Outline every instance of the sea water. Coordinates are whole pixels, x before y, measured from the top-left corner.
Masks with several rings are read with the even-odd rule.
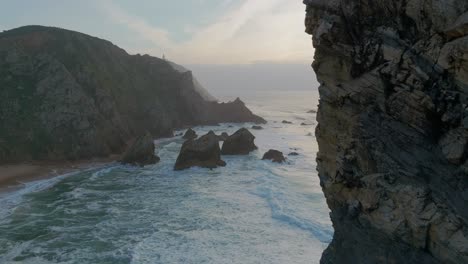
[[[54,178],[25,184],[23,188],[13,192],[0,194],[0,263],[235,263],[243,264],[254,263],[318,263],[322,253],[332,238],[333,232],[329,217],[329,211],[319,184],[315,160],[317,145],[314,137],[315,115],[306,111],[316,108],[317,100],[316,92],[269,92],[249,93],[244,99],[253,111],[268,120],[263,130],[250,130],[256,137],[256,143],[259,149],[246,156],[222,156],[228,166],[212,170],[197,168],[176,172],[172,170],[183,141],[180,137],[155,141],[160,163],[142,168],[122,165],[116,163]],[[261,160],[263,153],[270,149],[277,149],[284,153],[297,152],[300,156],[289,156],[286,164],[276,164]],[[250,128],[253,124],[222,124],[218,126],[195,127],[196,132],[201,135],[211,130],[217,133],[226,132],[230,134],[242,127]],[[283,119],[294,124],[282,124]]]

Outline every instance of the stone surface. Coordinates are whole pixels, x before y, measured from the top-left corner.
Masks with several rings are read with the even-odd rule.
[[[158,163],[161,159],[155,155],[155,146],[152,138],[150,134],[146,132],[146,134],[136,139],[134,143],[124,154],[121,160],[122,163],[127,164],[143,166]]]
[[[254,142],[255,136],[249,131],[245,128],[240,129],[232,135],[227,138],[224,142],[222,148],[222,155],[246,155],[253,151],[257,149],[257,147]]]
[[[221,158],[221,153],[219,145],[219,140],[217,135],[211,130],[209,133],[203,136],[198,139],[192,140],[187,140],[183,145],[173,170],[182,170],[187,169],[192,167],[215,168],[221,166],[225,166],[226,164]]]
[[[183,139],[189,140],[192,139],[196,139],[198,136],[196,132],[192,129],[190,129],[192,128],[188,129],[185,133],[183,137]]]
[[[220,142],[221,141],[225,141],[229,136],[230,135],[226,132],[223,132],[222,134],[218,136]]]
[[[107,41],[76,32],[55,28],[36,26],[28,26],[0,33],[0,163],[34,160],[64,160],[85,159],[122,153],[127,147],[126,143],[131,141],[148,131],[153,138],[168,137],[173,135],[173,130],[196,125],[210,125],[226,122],[265,122],[262,118],[253,114],[240,99],[227,103],[219,103],[204,99],[207,95],[201,95],[191,72],[177,69],[168,61],[146,55],[130,55],[120,48]]]
[[[286,159],[283,154],[283,153],[277,150],[270,149],[269,151],[265,153],[262,159],[263,160],[268,160],[272,161],[276,163],[282,163],[286,161]]]
[[[467,129],[465,122],[468,99],[468,38],[466,28],[468,0],[304,0],[307,7],[306,32],[313,35],[315,58],[313,66],[320,84],[320,104],[317,116],[318,124],[316,132],[319,148],[317,159],[320,181],[326,197],[335,231],[333,240],[323,255],[321,263],[468,263],[468,179],[466,171],[467,157]]]

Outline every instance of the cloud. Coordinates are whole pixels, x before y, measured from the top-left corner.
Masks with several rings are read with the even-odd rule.
[[[192,35],[188,40],[177,42],[170,38],[170,33],[165,29],[152,26],[143,19],[130,14],[109,0],[101,0],[101,6],[113,22],[124,26],[138,34],[140,38],[151,42],[155,46],[143,52],[147,52],[154,55],[158,55],[164,52],[171,59],[180,63],[192,64],[196,63],[203,64],[242,64],[257,61],[275,61],[280,62],[303,61],[312,61],[313,51],[310,39],[304,32],[303,22],[304,18],[304,7],[299,1],[283,0],[245,0],[233,7],[232,0],[225,0],[220,4],[227,11],[210,24],[202,27],[195,27],[188,25],[182,30]]]

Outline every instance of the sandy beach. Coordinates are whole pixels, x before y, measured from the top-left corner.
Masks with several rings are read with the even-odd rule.
[[[68,173],[87,169],[93,167],[103,166],[119,159],[118,154],[107,158],[101,158],[89,160],[55,162],[34,162],[0,165],[0,192],[14,190],[21,186],[21,184],[33,181],[50,178]]]

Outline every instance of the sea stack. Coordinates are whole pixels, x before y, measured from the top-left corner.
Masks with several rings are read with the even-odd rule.
[[[222,155],[246,155],[253,151],[257,149],[257,147],[254,142],[255,137],[250,131],[245,128],[240,129],[232,135],[227,138],[224,142],[222,148]]]
[[[219,138],[214,132],[210,131],[209,133],[199,138],[194,140],[192,139],[185,142],[182,147],[174,168],[175,171],[191,168],[191,167],[216,168],[220,166],[225,166],[226,164],[221,158],[221,153],[219,145]]]
[[[451,264],[468,263],[468,179],[466,169],[468,154],[468,118],[468,0],[409,0],[354,0],[342,1],[304,0],[307,6],[306,31],[313,36],[315,59],[313,66],[320,84],[320,104],[317,117],[319,124],[316,132],[319,148],[317,159],[321,184],[331,211],[331,218],[335,231],[333,240],[322,256],[321,264],[374,263],[442,263]]]
[[[155,155],[155,146],[152,138],[149,133],[145,133],[144,135],[136,139],[134,143],[124,154],[121,160],[122,163],[127,164],[142,166],[153,164],[159,162],[160,158]]]

